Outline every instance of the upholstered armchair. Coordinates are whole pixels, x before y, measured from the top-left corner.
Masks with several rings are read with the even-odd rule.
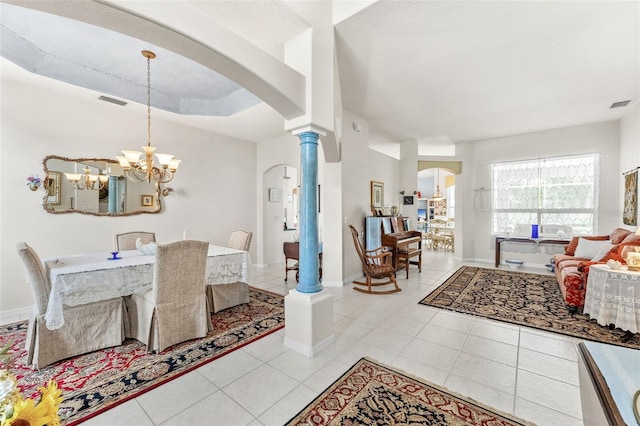
[[[126,299],[130,329],[128,337],[132,337],[146,344],[148,352],[156,351],[160,352],[173,345],[192,339],[205,337],[212,326],[210,315],[206,305],[205,287],[206,265],[209,242],[186,240],[158,245],[155,256],[153,283],[153,288],[143,293],[137,293]]]
[[[27,352],[26,365],[31,365],[35,368],[39,369],[63,359],[105,348],[120,345],[125,339],[126,316],[123,298],[113,298],[97,302],[74,306],[64,305],[63,310],[65,321],[61,328],[53,330],[47,328],[45,320],[45,314],[50,295],[51,285],[47,274],[41,260],[34,250],[24,242],[19,242],[17,246],[17,252],[23,263],[35,302],[33,313],[29,321],[25,348]]]

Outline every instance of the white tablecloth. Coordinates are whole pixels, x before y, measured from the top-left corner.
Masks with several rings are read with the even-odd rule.
[[[620,329],[638,333],[640,329],[640,272],[625,270],[614,270],[605,265],[591,265],[589,272],[583,312],[596,319],[599,325],[615,324]]]
[[[45,266],[52,287],[45,317],[47,328],[58,329],[64,325],[63,305],[74,306],[145,291],[152,287],[155,256],[142,254],[139,250],[121,251],[118,260],[110,260],[110,253],[103,253],[69,256],[45,260]],[[228,284],[238,282],[249,282],[251,270],[251,260],[248,252],[219,246],[209,245],[206,275],[206,284]]]

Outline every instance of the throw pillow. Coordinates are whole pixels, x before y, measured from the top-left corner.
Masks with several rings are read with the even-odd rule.
[[[598,252],[603,243],[600,241],[596,241],[590,240],[583,238],[579,238],[577,246],[575,250],[575,257],[592,259]]]
[[[610,239],[612,244],[618,244],[622,242],[631,232],[629,230],[621,228],[616,228],[610,235]]]
[[[585,239],[595,241],[606,241],[610,238],[607,234],[602,236],[598,236],[578,237],[573,237],[569,244],[565,248],[565,255],[574,256],[578,243],[580,239]]]
[[[607,243],[600,243],[600,248],[599,248],[597,253],[595,254],[591,260],[594,262],[598,262],[602,260],[612,249],[616,247],[615,245]]]

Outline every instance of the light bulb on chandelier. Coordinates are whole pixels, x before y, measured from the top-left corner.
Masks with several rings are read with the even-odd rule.
[[[175,158],[170,154],[155,153],[156,160],[154,160],[154,153],[156,147],[151,146],[151,94],[150,71],[150,60],[156,57],[154,53],[143,49],[142,54],[147,60],[147,128],[148,136],[147,145],[142,147],[144,153],[139,151],[127,150],[121,151],[124,155],[116,157],[123,169],[127,178],[133,181],[140,182],[146,181],[151,183],[152,179],[158,183],[168,183],[173,179],[181,160]]]
[[[100,190],[104,188],[109,176],[104,175],[94,175],[90,174],[90,170],[88,166],[83,169],[83,174],[75,173],[64,173],[66,177],[69,181],[74,189],[83,190]]]

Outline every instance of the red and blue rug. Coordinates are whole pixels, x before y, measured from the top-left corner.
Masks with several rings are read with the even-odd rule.
[[[134,339],[128,339],[120,346],[97,351],[58,362],[38,371],[24,365],[26,354],[24,347],[28,321],[0,326],[0,348],[13,340],[11,353],[13,360],[9,370],[18,378],[18,386],[24,397],[33,398],[39,396],[38,388],[46,384],[49,379],[55,379],[62,392],[63,401],[60,406],[59,414],[63,425],[74,425],[135,397],[284,327],[284,296],[251,287],[250,292],[250,303],[230,308],[212,315],[213,330],[205,338],[188,341],[171,347],[158,354],[146,353],[146,346]]]

